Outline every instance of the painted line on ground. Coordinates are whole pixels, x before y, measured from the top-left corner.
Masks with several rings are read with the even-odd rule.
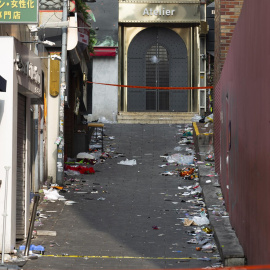
[[[63,258],[79,258],[98,259],[136,259],[155,260],[197,260],[202,258],[188,257],[152,257],[134,256],[96,256],[78,255],[42,255],[42,257],[46,257]],[[208,259],[219,259],[219,257],[211,257]]]

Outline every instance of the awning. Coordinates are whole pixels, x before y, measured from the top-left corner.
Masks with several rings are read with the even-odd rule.
[[[117,53],[117,47],[94,47],[94,53],[90,53],[90,56],[97,57],[101,57],[99,56],[104,57],[105,55],[105,57],[109,56],[110,57],[115,57]]]

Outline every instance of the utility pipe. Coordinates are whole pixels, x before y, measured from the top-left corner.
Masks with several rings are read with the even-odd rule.
[[[2,216],[3,216],[3,223],[2,240],[2,256],[1,265],[4,265],[5,249],[5,244],[6,226],[7,208],[7,202],[8,184],[8,175],[10,168],[9,166],[6,166],[4,167],[6,171],[5,184],[4,202],[4,208]]]
[[[60,185],[64,184],[63,183],[64,177],[64,103],[66,84],[66,72],[67,50],[67,28],[66,26],[62,28],[62,43],[61,60],[61,64],[60,83],[61,81],[60,88],[59,117],[59,137],[61,138],[60,142],[57,147],[57,162],[56,183]],[[68,16],[68,9],[67,0],[63,0],[63,8],[62,21],[66,23]]]

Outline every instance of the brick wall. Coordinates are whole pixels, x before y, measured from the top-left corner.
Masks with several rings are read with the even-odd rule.
[[[241,11],[244,0],[233,1],[223,0],[215,0],[215,66],[214,85],[216,85],[219,79],[229,48],[234,29]]]

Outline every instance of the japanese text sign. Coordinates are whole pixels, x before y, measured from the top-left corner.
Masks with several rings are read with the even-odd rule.
[[[38,0],[0,0],[0,23],[38,23]]]

